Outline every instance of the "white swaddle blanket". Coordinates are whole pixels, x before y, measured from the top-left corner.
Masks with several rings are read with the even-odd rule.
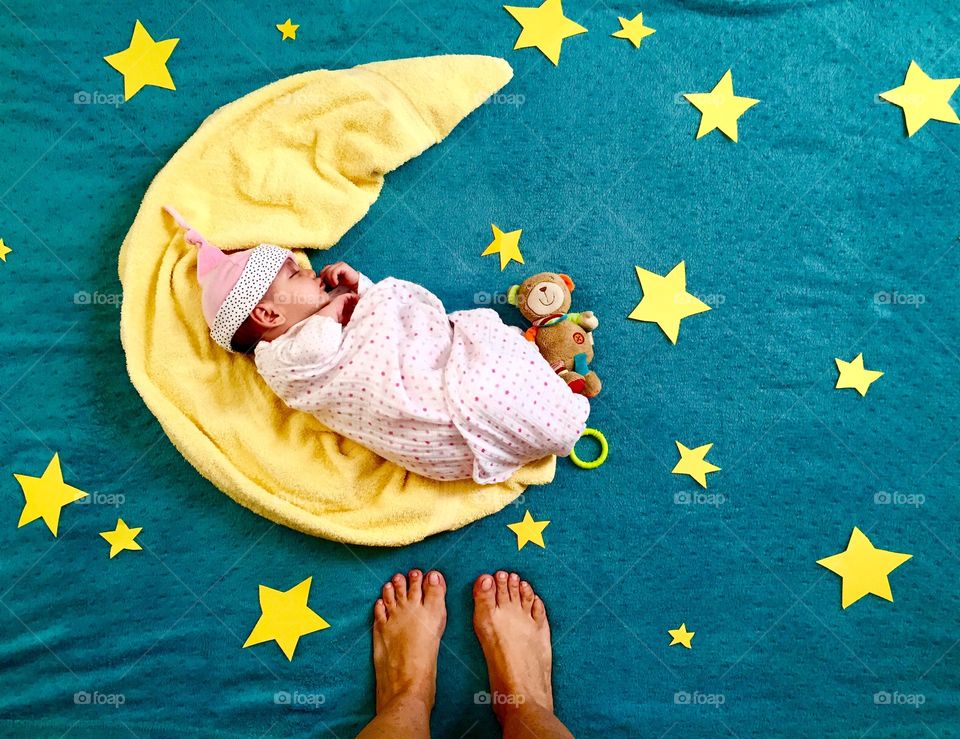
[[[551,454],[566,456],[584,431],[590,401],[574,393],[516,328],[506,326],[492,309],[474,309],[447,314],[439,298],[419,285],[390,277],[375,284],[361,274],[358,304],[346,327],[329,317],[313,315],[271,342],[262,341],[255,349],[257,371],[289,407],[311,413],[329,428],[361,444],[410,471],[438,480],[471,479],[481,484],[503,482],[523,465]]]

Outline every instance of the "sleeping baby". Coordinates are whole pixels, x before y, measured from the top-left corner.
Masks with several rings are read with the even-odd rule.
[[[214,341],[230,352],[252,353],[259,373],[270,388],[291,408],[311,413],[326,426],[408,470],[436,480],[470,479],[483,484],[503,482],[522,466],[551,454],[567,456],[585,429],[590,403],[583,395],[574,394],[518,329],[506,326],[495,311],[486,308],[447,313],[438,297],[418,284],[390,277],[375,283],[344,262],[327,265],[319,273],[300,267],[291,251],[269,244],[229,255],[208,242],[168,209],[187,231],[186,240],[198,246],[197,273],[202,290],[202,307]]]

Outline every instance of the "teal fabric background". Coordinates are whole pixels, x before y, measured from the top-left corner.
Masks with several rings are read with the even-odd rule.
[[[956,736],[960,674],[958,571],[958,231],[960,127],[932,122],[908,140],[901,111],[874,96],[901,83],[911,58],[933,77],[960,77],[960,21],[951,3],[760,2],[566,0],[565,11],[591,32],[565,42],[558,69],[535,50],[511,51],[520,28],[497,2],[360,1],[277,5],[182,0],[103,3],[0,2],[0,235],[15,250],[1,266],[0,410],[4,475],[0,537],[0,730],[7,736],[352,736],[373,713],[370,610],[381,583],[399,569],[440,567],[451,584],[433,732],[442,737],[495,735],[493,714],[473,700],[487,676],[470,624],[472,579],[498,567],[518,570],[542,592],[553,624],[557,711],[578,736]],[[440,144],[392,175],[368,216],[316,265],[343,257],[375,279],[391,275],[423,283],[454,310],[485,304],[523,276],[545,269],[569,272],[577,282],[575,309],[599,315],[597,370],[607,383],[590,420],[611,439],[609,462],[585,473],[561,459],[556,481],[477,524],[399,550],[367,549],[316,540],[273,525],[244,510],[199,477],[172,446],[127,379],[118,334],[117,250],[152,177],[211,110],[292,72],[394,58],[459,52],[503,55],[516,69],[516,79]],[[310,603],[333,627],[302,639],[291,664],[274,644],[239,648],[259,616],[257,584],[285,589],[313,575]],[[894,604],[870,596],[842,612],[839,579],[814,562],[843,549],[855,524],[880,547],[915,555],[891,576]],[[653,325],[626,320],[641,296],[634,265],[664,274],[685,258],[690,288],[716,308],[684,322],[676,347]],[[147,88],[127,104],[108,104],[123,82],[101,57],[126,48],[138,17],[156,39],[181,38],[169,64],[178,91]],[[61,453],[66,481],[97,495],[93,503],[66,507],[56,541],[40,522],[16,529],[23,499],[12,473],[40,475],[55,450]],[[731,66],[737,93],[763,100],[743,116],[736,146],[717,133],[695,141],[699,115],[679,94],[708,91]],[[676,438],[691,446],[714,441],[710,499],[688,502],[693,482],[672,474]],[[865,397],[834,390],[835,360],[863,351],[868,366],[886,372]],[[523,231],[524,268],[481,257],[493,224]],[[110,559],[99,535],[119,517],[142,528],[143,551]],[[527,510],[550,523],[545,550],[517,547],[507,527]],[[656,32],[638,49],[609,35],[639,10]],[[696,633],[692,650],[669,648],[666,630],[684,622]],[[292,15],[299,39],[282,43],[274,26]],[[491,300],[506,319],[521,323],[512,308]],[[92,104],[74,104],[78,92],[94,95]]]

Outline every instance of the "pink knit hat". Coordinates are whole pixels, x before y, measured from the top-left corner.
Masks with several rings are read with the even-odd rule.
[[[202,292],[202,309],[212,337],[217,344],[231,352],[232,337],[264,296],[285,262],[290,259],[295,261],[292,251],[270,244],[262,244],[252,249],[228,254],[209,242],[186,222],[172,207],[164,206],[164,210],[185,230],[184,240],[198,247],[197,262],[197,276]]]

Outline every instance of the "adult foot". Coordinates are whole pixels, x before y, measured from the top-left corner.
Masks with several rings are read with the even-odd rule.
[[[378,714],[395,700],[410,700],[421,702],[429,711],[434,705],[437,662],[440,639],[446,624],[445,594],[447,585],[439,571],[429,571],[426,576],[419,570],[411,570],[406,578],[398,572],[382,589],[382,597],[376,601],[374,608],[373,651],[376,680],[376,701]]]
[[[473,592],[475,604],[474,627],[486,658],[491,686],[491,706],[501,723],[511,709],[524,705],[535,704],[552,715],[553,705],[551,677],[552,669],[552,656],[549,627],[544,604],[528,582],[521,580],[517,574],[499,571],[493,576],[486,574],[479,577],[475,583]]]

